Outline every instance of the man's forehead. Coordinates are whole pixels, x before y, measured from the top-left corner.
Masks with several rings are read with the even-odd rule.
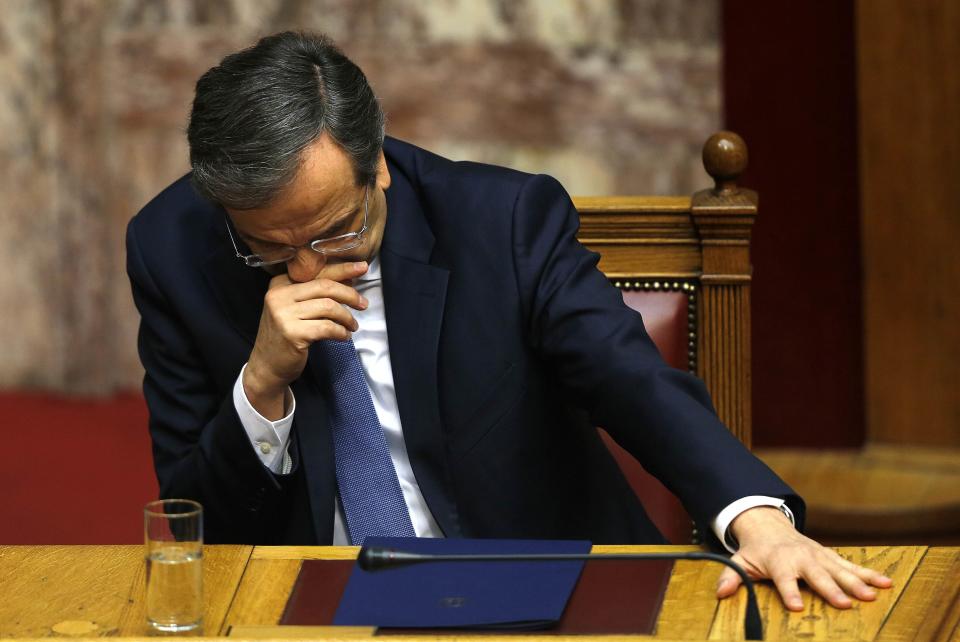
[[[299,168],[292,181],[280,194],[276,200],[274,209],[289,206],[307,205],[317,208],[334,208],[347,206],[355,198],[358,191],[353,165],[345,152],[337,145],[329,140],[329,136],[324,135],[304,150]]]
[[[321,225],[335,225],[356,211],[358,199],[362,198],[363,190],[356,185],[354,168],[349,158],[338,145],[329,141],[329,137],[325,135],[304,150],[300,166],[293,180],[271,203],[262,208],[231,213],[238,226],[259,230]]]
[[[315,189],[326,191],[338,191],[355,185],[356,179],[353,163],[347,153],[327,135],[324,134],[303,150],[300,161],[300,167],[294,181],[303,183]]]
[[[258,211],[247,211],[231,214],[236,228],[244,237],[281,243],[301,244],[312,238],[329,235],[354,219],[361,202],[355,197],[350,199],[337,198],[325,199],[305,199],[294,202],[286,202],[279,206],[268,207]]]

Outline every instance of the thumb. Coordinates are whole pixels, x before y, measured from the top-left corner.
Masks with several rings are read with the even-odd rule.
[[[726,567],[718,579],[716,590],[716,595],[719,600],[728,597],[736,592],[742,582],[741,578],[733,569]],[[737,554],[731,556],[731,561],[741,566],[744,566],[744,559]]]

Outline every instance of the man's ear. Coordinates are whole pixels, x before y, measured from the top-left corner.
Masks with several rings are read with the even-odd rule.
[[[388,189],[391,183],[391,178],[383,151],[381,150],[379,154],[379,158],[377,166],[376,183],[379,188],[383,190]]]

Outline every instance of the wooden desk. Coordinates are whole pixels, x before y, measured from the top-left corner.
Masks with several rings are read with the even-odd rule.
[[[143,600],[144,589],[142,548],[138,546],[0,546],[0,637],[34,638],[56,636],[113,636],[140,637],[145,635]],[[766,639],[960,640],[960,548],[897,547],[839,548],[848,559],[880,569],[894,580],[894,588],[880,592],[877,602],[860,604],[847,611],[834,610],[807,593],[804,613],[786,613],[771,585],[757,586]],[[232,626],[269,625],[277,624],[303,559],[350,559],[358,549],[346,547],[282,547],[206,546],[204,572],[206,606],[204,619],[207,635],[225,635]],[[712,597],[719,568],[714,565],[680,561],[675,567],[658,622],[656,639],[727,639],[741,637],[745,592],[719,603]],[[691,547],[598,547],[596,552],[687,550]],[[474,638],[491,642],[517,636],[482,636]],[[471,635],[446,635],[430,639],[461,640]],[[523,637],[557,641],[559,636],[542,635]],[[404,641],[413,636],[390,636]]]

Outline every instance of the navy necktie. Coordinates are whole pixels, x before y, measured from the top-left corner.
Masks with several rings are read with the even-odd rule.
[[[330,415],[334,443],[336,475],[351,543],[360,546],[367,536],[397,536],[414,537],[415,534],[381,425],[378,418],[356,349],[352,340],[342,341],[325,340],[320,343],[331,371],[333,394]]]

